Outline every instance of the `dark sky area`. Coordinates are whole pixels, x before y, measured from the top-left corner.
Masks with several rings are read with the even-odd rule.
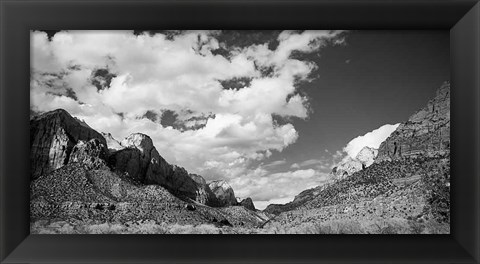
[[[317,77],[310,83],[303,83],[299,88],[309,96],[312,110],[308,120],[293,119],[293,123],[299,134],[298,141],[281,152],[271,156],[271,160],[284,159],[293,162],[298,162],[313,157],[319,158],[325,154],[324,150],[335,151],[345,146],[350,140],[373,130],[385,124],[393,124],[406,121],[414,112],[425,106],[443,82],[449,80],[449,31],[351,31],[346,34],[346,45],[326,46],[317,54],[308,54],[303,57],[315,62],[319,67],[312,75]]]

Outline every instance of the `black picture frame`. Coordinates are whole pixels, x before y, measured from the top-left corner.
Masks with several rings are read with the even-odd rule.
[[[259,1],[217,0],[138,1],[128,0],[109,1],[73,0],[1,0],[0,9],[1,28],[0,115],[0,262],[5,263],[180,263],[359,263],[480,263],[480,221],[479,206],[480,200],[479,153],[480,135],[480,3],[471,0],[391,1],[341,0],[337,1],[303,0],[263,0]],[[29,235],[29,94],[30,54],[29,33],[31,29],[303,29],[430,29],[450,31],[451,68],[451,139],[451,235],[275,235],[234,235],[222,236],[188,235]]]

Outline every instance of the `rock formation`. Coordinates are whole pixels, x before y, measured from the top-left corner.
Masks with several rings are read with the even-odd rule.
[[[115,139],[111,134],[112,133],[106,133],[102,132],[101,134],[103,135],[106,140],[107,143],[107,147],[110,152],[113,152],[124,148],[120,143],[120,142]]]
[[[111,153],[109,160],[112,170],[125,175],[134,180],[146,184],[157,184],[166,188],[174,194],[182,198],[187,198],[203,204],[216,205],[216,199],[212,192],[201,175],[190,174],[183,168],[175,165],[171,165],[164,159],[159,154],[149,136],[139,133],[135,133],[122,140],[121,145],[125,148]]]
[[[70,158],[70,155],[74,147],[80,140],[85,142],[96,138],[102,146],[106,146],[106,142],[103,136],[83,122],[73,117],[65,110],[59,109],[33,117],[30,121],[30,141],[31,177],[35,179],[42,175],[46,174],[67,164]]]
[[[87,142],[80,140],[73,148],[70,154],[68,163],[82,163],[88,169],[93,169],[106,168],[107,166],[105,161],[107,157],[106,146],[102,143],[96,137]]]
[[[236,200],[234,192],[231,186],[224,180],[218,180],[209,183],[209,186],[212,191],[216,197],[218,199],[221,206],[237,205],[237,200]]]
[[[129,177],[137,181],[144,183],[154,183],[162,185],[166,185],[166,176],[171,174],[171,167],[159,154],[157,150],[156,150],[150,137],[146,135],[138,133],[133,133],[122,141],[122,144],[125,148],[112,153],[109,158],[109,163],[114,171],[121,173],[125,173]]]
[[[353,160],[351,158],[334,169],[333,173],[348,174],[348,168],[360,169],[351,177],[345,177],[315,188],[304,191],[295,197],[294,201],[283,205],[269,205],[263,212],[278,215],[265,223],[264,228],[280,227],[292,230],[312,226],[326,233],[340,223],[348,223],[348,228],[333,232],[348,233],[362,232],[367,233],[400,233],[405,232],[422,233],[449,233],[450,219],[450,181],[450,159],[449,155],[450,143],[449,132],[450,120],[449,84],[448,81],[438,90],[434,99],[428,102],[427,106],[410,117],[408,121],[400,125],[380,146],[377,156],[372,165],[372,160],[376,153],[374,149],[363,149]],[[356,224],[369,222],[384,223],[392,219],[420,226],[428,220],[428,224],[420,229],[413,228],[409,230],[409,226],[401,230],[374,224],[367,228],[358,226],[351,228]],[[363,231],[373,226],[375,230]]]
[[[366,146],[359,152],[355,158],[348,157],[337,165],[337,166],[333,168],[331,173],[335,179],[339,179],[348,176],[352,175],[352,174],[368,167],[373,164],[374,160],[378,153],[378,150]]]
[[[243,199],[240,203],[240,205],[245,207],[246,208],[251,210],[254,211],[256,210],[253,202],[251,198],[250,197]]]
[[[361,162],[363,167],[368,167],[374,163],[374,161],[378,154],[378,150],[367,146],[363,148],[362,149],[357,155],[355,159]]]
[[[235,208],[231,207],[215,208],[187,202],[177,198],[164,188],[158,185],[147,185],[131,183],[128,178],[120,177],[114,172],[107,169],[93,170],[87,169],[79,163],[69,163],[61,168],[32,181],[30,188],[30,216],[32,221],[45,220],[60,220],[78,223],[101,224],[107,222],[125,224],[129,225],[133,222],[149,220],[157,223],[185,225],[214,224],[221,222],[230,223],[234,226],[259,226],[263,221],[255,213],[242,207]]]
[[[430,157],[443,156],[449,154],[450,150],[450,82],[445,82],[436,93],[435,98],[429,101],[427,106],[414,114],[404,123],[399,126],[380,146],[378,156],[375,162],[380,162],[386,160],[390,160],[401,159],[407,157],[412,157],[425,156]]]

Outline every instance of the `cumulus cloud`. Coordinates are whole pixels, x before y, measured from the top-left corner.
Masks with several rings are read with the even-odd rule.
[[[379,148],[380,144],[388,138],[392,132],[394,132],[399,125],[399,123],[394,125],[388,124],[384,125],[376,129],[361,136],[359,136],[353,139],[345,146],[343,150],[347,153],[350,158],[355,158],[360,151],[365,147],[371,147],[377,149]]]
[[[135,132],[148,134],[161,154],[167,161],[184,167],[191,172],[201,174],[208,180],[219,179],[235,180],[235,190],[243,194],[257,195],[255,191],[249,191],[252,187],[238,181],[248,174],[253,178],[252,164],[271,156],[273,151],[281,151],[296,141],[299,135],[291,121],[281,125],[273,120],[273,115],[284,117],[306,119],[309,113],[308,97],[298,92],[299,82],[307,81],[311,73],[317,66],[312,62],[296,59],[291,56],[294,52],[308,53],[318,51],[326,45],[343,44],[342,31],[284,31],[277,36],[278,46],[274,49],[269,48],[268,43],[237,47],[218,42],[219,31],[188,31],[171,34],[135,34],[131,31],[59,31],[49,40],[45,32],[33,31],[31,35],[31,109],[37,113],[62,108],[86,122],[96,130],[110,133],[119,140]],[[302,182],[301,187],[308,185],[310,172],[303,171],[284,175],[269,174],[268,178],[279,184],[291,177]],[[233,80],[246,80],[236,89],[223,86]],[[174,113],[175,121],[167,122],[167,113]],[[227,54],[221,56],[217,51],[221,48],[227,48]]]
[[[322,173],[313,169],[300,169],[275,173],[271,173],[267,170],[263,168],[259,168],[250,171],[242,177],[235,178],[230,182],[235,191],[236,196],[242,198],[251,197],[257,209],[264,209],[268,204],[277,203],[286,203],[292,201],[301,191],[315,187],[320,185],[327,181],[329,177],[327,173]]]

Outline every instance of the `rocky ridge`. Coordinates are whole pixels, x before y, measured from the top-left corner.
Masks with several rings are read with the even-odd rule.
[[[266,222],[263,228],[277,230],[312,230],[316,233],[363,233],[367,232],[380,233],[407,233],[412,232],[449,233],[450,213],[450,187],[449,126],[450,122],[449,107],[449,83],[447,82],[438,90],[434,99],[423,109],[414,114],[383,142],[373,163],[371,158],[364,158],[375,154],[374,150],[365,151],[361,157],[356,157],[357,162],[365,165],[348,177],[341,177],[325,185],[304,191],[295,197],[294,201],[283,205],[270,205],[263,211],[277,215]]]
[[[81,141],[86,142],[92,139],[97,139],[99,144],[103,145],[101,152],[106,152],[106,142],[104,137],[99,133],[91,128],[83,122],[73,117],[63,109],[58,109],[39,116],[32,117],[30,121],[30,149],[31,171],[31,178],[35,179],[42,175],[49,173],[67,164],[70,158],[70,155],[75,145]]]
[[[244,198],[246,199],[241,200],[239,204],[244,207],[250,210],[254,211],[256,210],[253,202],[251,198],[249,196],[248,198]]]
[[[198,203],[190,203],[176,197],[164,188],[158,185],[147,185],[139,184],[126,177],[122,177],[111,171],[103,169],[97,170],[89,170],[79,163],[70,163],[51,173],[40,177],[31,183],[30,192],[31,197],[30,204],[30,214],[32,222],[46,219],[50,221],[67,221],[71,223],[86,223],[95,224],[109,222],[127,224],[131,222],[152,221],[159,223],[185,225],[211,224],[220,227],[226,226],[233,227],[237,226],[253,228],[263,223],[261,216],[242,207],[230,208],[214,208]]]
[[[40,176],[48,174],[70,163],[78,163],[88,170],[110,170],[116,174],[139,184],[162,186],[176,196],[186,201],[192,201],[211,206],[219,206],[236,205],[229,201],[220,203],[202,176],[188,173],[184,168],[170,164],[161,157],[149,136],[139,133],[131,134],[120,143],[109,134],[105,133],[101,134],[91,128],[83,122],[73,117],[66,110],[58,109],[32,118],[30,122],[31,126],[31,156],[32,178],[36,179]],[[233,193],[233,189],[227,189],[225,193]]]
[[[219,203],[223,206],[237,205],[238,203],[235,197],[235,195],[232,187],[224,180],[220,180],[216,181],[211,181],[208,185],[216,197],[219,201]]]

